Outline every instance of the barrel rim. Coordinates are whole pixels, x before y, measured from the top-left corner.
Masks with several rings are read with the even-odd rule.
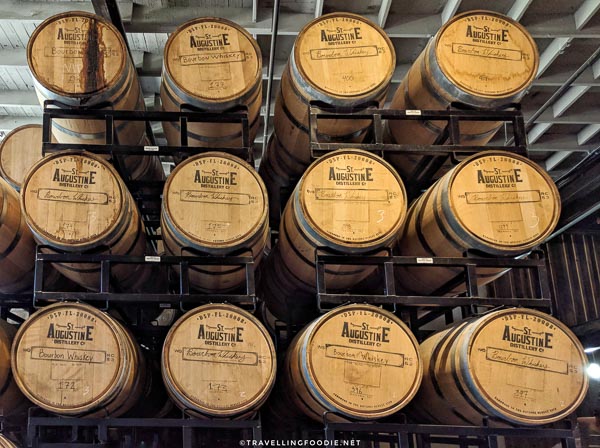
[[[76,249],[84,250],[91,249],[105,242],[104,239],[123,226],[122,220],[125,213],[129,206],[128,192],[120,176],[114,167],[105,159],[95,154],[82,150],[64,150],[46,156],[31,167],[24,180],[22,185],[20,197],[21,209],[28,225],[35,237],[46,242],[53,247],[62,250],[72,251]],[[106,227],[104,231],[95,238],[81,242],[66,243],[57,241],[54,236],[43,230],[30,218],[25,201],[30,179],[40,167],[59,157],[71,157],[78,156],[92,159],[106,167],[115,179],[115,183],[118,187],[118,192],[121,198],[121,206],[112,223]],[[136,207],[132,203],[131,206]]]
[[[83,11],[76,10],[60,13],[52,16],[46,19],[39,25],[35,29],[29,39],[26,52],[28,65],[32,73],[35,82],[39,84],[45,89],[59,96],[70,98],[79,98],[100,95],[114,88],[115,86],[114,82],[121,77],[129,58],[127,47],[121,34],[114,25],[98,15]],[[113,32],[119,42],[122,56],[119,68],[115,73],[115,77],[105,84],[103,88],[88,92],[80,93],[72,93],[59,90],[54,86],[45,82],[40,81],[36,68],[32,66],[32,53],[36,38],[49,23],[69,17],[84,17],[95,20],[101,23]]]
[[[537,425],[554,422],[574,412],[585,398],[589,387],[589,378],[582,370],[580,374],[583,379],[577,398],[569,407],[552,414],[537,418],[533,416],[526,418],[501,406],[501,402],[488,394],[485,388],[481,386],[475,375],[471,358],[471,353],[474,341],[487,324],[507,314],[530,314],[551,322],[555,325],[570,339],[580,356],[583,365],[585,365],[586,358],[582,344],[568,327],[560,321],[552,316],[537,310],[519,307],[515,307],[491,312],[478,319],[472,321],[469,325],[474,327],[461,336],[469,341],[460,347],[457,353],[460,357],[460,364],[466,368],[461,369],[468,378],[470,383],[476,386],[478,393],[485,397],[485,401],[479,404],[491,410],[499,416],[511,422],[519,424]]]
[[[292,67],[296,70],[307,83],[321,95],[332,98],[349,99],[367,97],[371,94],[387,87],[391,81],[396,65],[396,59],[395,48],[391,40],[385,31],[379,26],[362,15],[341,11],[325,14],[315,18],[303,26],[298,35],[294,44],[288,65],[290,68],[291,79],[295,78]],[[360,21],[373,28],[383,39],[386,43],[391,53],[391,62],[387,72],[379,84],[366,91],[362,92],[360,95],[354,94],[343,95],[333,94],[315,84],[307,75],[301,64],[297,62],[301,60],[299,52],[299,44],[303,36],[310,27],[317,23],[335,17],[344,17],[354,19]]]
[[[173,323],[166,336],[161,354],[161,372],[169,394],[177,397],[179,401],[186,400],[185,406],[191,410],[207,416],[227,417],[242,414],[262,404],[271,392],[275,382],[277,367],[275,347],[272,339],[266,327],[253,315],[239,307],[225,303],[211,303],[202,305],[187,312]],[[176,331],[181,325],[198,314],[210,310],[217,310],[219,309],[240,314],[255,326],[263,336],[271,356],[271,368],[264,385],[254,397],[243,406],[236,408],[233,413],[231,409],[210,409],[198,403],[186,393],[172,373],[169,348]]]
[[[125,364],[126,352],[126,348],[122,343],[122,335],[118,324],[107,314],[90,305],[79,302],[69,302],[65,301],[45,306],[34,313],[20,326],[14,338],[11,350],[11,367],[13,371],[13,376],[17,385],[22,392],[30,401],[43,408],[52,412],[74,415],[82,414],[94,410],[98,408],[98,404],[111,397],[116,391],[120,391],[123,385],[123,377],[127,374],[127,370],[123,368]],[[21,376],[16,374],[18,367],[18,348],[24,334],[30,326],[34,323],[33,317],[40,318],[57,308],[62,307],[73,308],[79,308],[103,321],[111,333],[118,348],[120,355],[118,360],[118,364],[114,369],[114,374],[112,380],[108,383],[108,387],[94,398],[90,398],[85,404],[68,408],[67,410],[55,407],[51,404],[45,402],[32,392],[22,379]]]
[[[501,253],[507,253],[501,251],[509,251],[523,253],[540,244],[552,233],[558,223],[560,217],[561,209],[560,195],[557,186],[546,171],[528,158],[517,154],[506,151],[492,150],[486,150],[473,155],[465,159],[451,171],[451,175],[448,179],[446,183],[447,194],[449,199],[448,203],[451,210],[456,208],[454,199],[451,193],[455,179],[460,172],[472,161],[481,158],[496,156],[513,158],[526,164],[534,171],[539,174],[553,192],[552,201],[554,205],[554,209],[552,219],[549,219],[547,228],[531,241],[526,244],[513,245],[509,244],[500,244],[487,241],[471,231],[465,224],[463,219],[455,213],[453,217],[461,228],[469,236],[478,242],[482,243],[488,250],[497,251]]]
[[[259,44],[246,29],[240,25],[230,20],[213,16],[201,17],[186,22],[178,26],[169,36],[164,48],[163,55],[167,55],[172,44],[176,37],[181,33],[185,32],[185,29],[196,24],[204,22],[213,22],[225,24],[235,29],[249,41],[256,54],[257,66],[254,82],[248,84],[243,90],[236,94],[217,99],[204,97],[196,94],[178,83],[173,76],[170,66],[168,57],[164,57],[166,62],[163,65],[162,83],[168,82],[173,84],[187,96],[190,98],[196,98],[204,103],[211,104],[219,104],[227,102],[237,98],[242,98],[250,92],[257,88],[257,84],[262,84],[262,55]],[[173,86],[169,88],[173,91]]]
[[[251,242],[252,238],[257,235],[264,226],[268,226],[268,215],[269,211],[268,202],[268,195],[264,182],[256,170],[247,162],[238,157],[225,152],[215,151],[209,151],[187,158],[183,162],[178,164],[168,177],[163,190],[163,199],[161,209],[161,216],[168,225],[176,230],[178,236],[181,235],[186,239],[185,243],[197,250],[203,251],[207,249],[212,250],[224,249],[232,251],[244,244]],[[176,175],[191,163],[197,160],[210,157],[227,159],[239,164],[240,167],[248,171],[258,184],[262,194],[263,200],[263,209],[257,222],[241,237],[229,242],[219,243],[200,239],[179,226],[173,218],[173,214],[171,211],[168,192],[172,182]],[[169,229],[171,233],[175,235],[172,229]]]
[[[539,66],[539,51],[534,39],[524,26],[520,23],[505,15],[492,11],[479,9],[464,12],[455,16],[441,27],[435,35],[435,48],[432,52],[435,56],[436,64],[442,74],[456,87],[462,91],[477,97],[493,99],[511,98],[514,97],[524,90],[528,88],[536,77]],[[483,94],[466,87],[452,75],[446,72],[438,62],[438,46],[440,42],[440,38],[446,30],[456,22],[464,18],[473,15],[487,15],[500,18],[510,23],[522,33],[532,48],[534,55],[534,63],[529,76],[520,86],[509,93],[496,95],[488,94]]]
[[[377,249],[378,245],[394,241],[398,238],[400,230],[405,222],[407,214],[407,195],[405,186],[403,181],[395,169],[384,159],[366,150],[351,148],[337,150],[330,152],[314,161],[306,170],[299,181],[289,202],[293,202],[294,216],[297,221],[300,218],[307,223],[320,239],[327,244],[338,246],[342,249],[366,249],[364,250]],[[372,159],[384,166],[397,181],[402,195],[403,206],[396,222],[392,225],[388,226],[388,231],[379,236],[366,241],[356,242],[346,241],[324,232],[316,223],[307,209],[303,187],[305,179],[315,167],[324,162],[329,158],[344,154],[358,154]]]
[[[26,129],[33,128],[38,129],[43,133],[43,126],[38,124],[26,124],[13,129],[8,133],[0,143],[0,176],[4,178],[12,187],[16,189],[20,189],[20,184],[12,176],[8,174],[2,162],[2,155],[7,146],[7,143],[13,136]],[[42,148],[40,145],[40,152]],[[40,142],[41,145],[44,142]]]
[[[304,357],[299,356],[299,361],[305,368],[303,373],[308,374],[318,393],[322,397],[326,397],[330,403],[334,403],[338,410],[352,418],[367,419],[379,418],[393,414],[406,406],[419,390],[423,376],[423,366],[418,342],[415,336],[406,324],[396,315],[380,307],[364,303],[355,303],[337,307],[318,318],[306,327],[306,333],[301,336],[302,340],[299,344],[299,351],[304,352]],[[397,400],[394,404],[383,409],[373,410],[367,410],[359,412],[349,407],[322,387],[315,374],[313,366],[311,353],[308,349],[311,345],[315,335],[324,324],[337,315],[351,310],[366,310],[379,313],[391,320],[402,329],[407,337],[412,343],[415,354],[416,369],[414,382],[407,392],[405,396]],[[324,404],[321,399],[314,397],[320,403]]]

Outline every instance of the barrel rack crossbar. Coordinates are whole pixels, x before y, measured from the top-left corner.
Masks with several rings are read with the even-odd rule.
[[[386,155],[402,153],[425,156],[416,165],[413,172],[405,179],[407,186],[410,186],[409,196],[412,197],[428,185],[435,174],[448,159],[456,165],[463,157],[482,151],[482,146],[460,145],[460,124],[469,121],[489,121],[506,123],[512,135],[507,135],[507,141],[512,141],[512,145],[494,146],[494,149],[507,151],[527,156],[525,124],[519,104],[508,104],[505,110],[497,110],[491,111],[473,110],[466,105],[459,103],[452,103],[447,110],[387,110],[363,107],[345,110],[333,109],[319,102],[312,102],[309,106],[309,127],[311,155],[313,159],[333,150],[351,148],[367,150],[377,154],[385,159]],[[439,137],[432,145],[400,144],[384,143],[384,120],[439,121],[448,123]],[[370,123],[370,130],[364,143],[343,143],[319,142],[318,124],[320,120],[362,120]]]
[[[148,430],[169,430],[171,436],[175,435],[174,431],[180,431],[181,443],[182,448],[192,448],[197,446],[194,436],[202,438],[202,430],[236,432],[239,436],[239,440],[262,440],[262,427],[260,415],[248,420],[205,420],[188,417],[182,412],[180,417],[154,418],[87,418],[59,417],[48,414],[38,408],[30,408],[27,422],[27,442],[29,447],[42,448],[107,446],[116,442],[121,442],[118,446],[125,448],[132,448],[142,446],[152,446],[152,440],[141,445],[136,434]],[[59,429],[70,432],[70,441],[66,443],[53,443],[47,432]],[[86,429],[92,431],[92,436],[87,435],[87,441],[82,441],[82,431]],[[160,446],[172,446],[173,440],[161,441]],[[117,430],[121,440],[117,440],[111,436],[113,430]],[[92,443],[89,439],[96,439]]]
[[[544,428],[503,428],[493,427],[487,419],[479,426],[460,426],[404,423],[346,423],[330,422],[327,412],[324,416],[324,425],[325,439],[331,442],[342,439],[337,434],[351,434],[353,438],[367,443],[371,442],[370,447],[377,447],[382,442],[387,442],[391,448],[431,448],[432,444],[441,444],[466,448],[476,447],[483,448],[498,448],[498,437],[505,437],[541,440],[560,440],[562,448],[576,448],[575,438],[578,431],[569,419],[558,423],[567,428],[548,427]]]

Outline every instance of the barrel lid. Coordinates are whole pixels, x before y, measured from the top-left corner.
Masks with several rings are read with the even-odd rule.
[[[484,151],[465,160],[455,168],[448,183],[449,201],[452,214],[464,229],[475,238],[486,243],[491,248],[509,251],[523,252],[539,244],[550,235],[557,224],[560,213],[560,200],[558,191],[553,181],[543,169],[527,158],[503,151]]]
[[[24,180],[21,195],[21,203],[27,222],[37,239],[56,247],[71,250],[90,248],[96,244],[109,243],[106,239],[119,226],[126,198],[122,183],[117,172],[107,161],[93,154],[80,151],[63,151],[49,155],[33,166]]]
[[[119,388],[124,371],[122,367],[125,354],[125,346],[119,336],[119,329],[109,316],[89,305],[78,303],[58,303],[43,308],[32,315],[20,328],[15,338],[12,350],[12,363],[15,379],[19,387],[29,400],[49,411],[74,415],[82,414],[100,407],[105,397],[109,397]]]
[[[224,102],[241,96],[253,89],[260,82],[262,75],[262,58],[259,46],[255,40],[244,28],[226,19],[211,17],[205,17],[190,21],[180,26],[169,38],[165,46],[164,69],[170,81],[175,84],[175,88],[203,101]]]
[[[321,157],[308,168],[300,181],[295,195],[299,198],[302,215],[306,220],[310,231],[314,231],[328,242],[350,248],[374,248],[378,245],[395,239],[406,215],[406,195],[403,183],[398,175],[388,163],[376,155],[363,150],[341,149]]]
[[[208,152],[187,159],[176,167],[167,180],[163,195],[163,216],[172,232],[185,238],[190,246],[200,250],[208,248],[234,248],[247,241],[265,226],[268,212],[268,201],[265,186],[258,174],[250,165],[239,158],[222,152]]]
[[[33,164],[42,158],[42,126],[33,124],[18,127],[9,133],[0,144],[0,175],[10,183],[13,188],[19,190],[26,174]]]
[[[99,16],[81,11],[71,11],[52,16],[40,24],[31,35],[27,49],[28,63],[34,77],[43,87],[61,96],[74,97],[85,95],[96,95],[114,86],[124,71],[128,57],[127,50],[123,38],[114,26]]]
[[[581,344],[566,326],[551,316],[535,310],[517,308],[493,312],[473,322],[457,342],[462,347],[457,353],[461,363],[461,372],[467,376],[492,412],[496,415],[516,423],[529,424],[543,424],[558,420],[573,412],[585,397],[588,387],[588,378],[584,371],[587,360]]]
[[[537,73],[539,62],[537,47],[532,37],[521,24],[503,15],[494,12],[477,10],[467,12],[456,16],[440,29],[437,35],[435,49],[435,55],[443,74],[461,89],[473,95],[492,98],[509,97],[527,88],[534,79]]]
[[[294,64],[303,79],[315,88],[332,96],[347,97],[359,97],[387,87],[394,70],[396,61],[394,47],[386,33],[379,27],[362,16],[343,12],[337,12],[321,16],[308,23],[300,32],[296,41],[293,52]]]
[[[364,419],[382,417],[396,412],[407,404],[418,390],[422,376],[422,367],[416,339],[402,321],[391,313],[374,306],[357,304],[339,307],[319,318],[310,330],[307,338],[302,345],[303,374],[309,389],[321,403],[331,403],[335,409],[352,418]]]
[[[265,399],[274,383],[276,366],[274,345],[267,331],[261,323],[249,313],[237,307],[226,304],[209,304],[197,308],[187,313],[174,324],[166,337],[162,357],[163,378],[175,395],[184,399],[183,404],[190,409],[215,417],[230,417],[255,408]]]

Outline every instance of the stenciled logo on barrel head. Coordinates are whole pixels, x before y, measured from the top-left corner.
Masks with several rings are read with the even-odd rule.
[[[502,340],[510,342],[510,347],[533,351],[542,352],[546,349],[552,349],[552,338],[554,337],[554,333],[545,331],[535,331],[528,326],[518,327],[506,324],[503,329]]]
[[[469,24],[467,26],[465,36],[472,39],[472,42],[488,44],[495,44],[499,45],[503,42],[509,42],[509,30],[505,28],[499,28],[495,29],[485,26],[480,27],[478,26]]]
[[[213,34],[207,33],[203,35],[190,35],[190,48],[195,48],[199,51],[206,50],[217,50],[226,46],[230,46],[230,38],[228,33]]]
[[[521,170],[522,169],[514,168],[506,169],[494,168],[490,169],[477,169],[477,184],[484,184],[486,188],[516,188],[516,183],[522,183],[523,181]]]
[[[320,39],[321,37],[321,42],[326,42],[331,44],[342,43],[352,43],[362,39],[361,28],[359,27],[353,27],[345,28],[341,27],[337,27],[332,30],[325,29],[321,30]]]
[[[52,181],[57,182],[59,187],[74,188],[79,188],[82,186],[92,185],[96,184],[96,178],[97,172],[93,170],[83,171],[76,168],[68,169],[56,168],[52,176]]]
[[[234,186],[238,185],[237,181],[238,172],[232,171],[228,171],[222,172],[217,169],[205,170],[200,169],[195,171],[194,182],[200,184],[204,187],[209,188],[218,188],[221,186]]]
[[[94,341],[92,333],[95,327],[92,325],[76,325],[72,323],[67,323],[65,326],[57,323],[50,323],[46,335],[48,339],[52,339],[54,344],[83,345],[85,341]]]
[[[366,322],[359,324],[353,322],[343,321],[341,332],[341,337],[348,338],[348,342],[354,344],[367,345],[372,346],[379,345],[390,342],[390,335],[391,327],[382,326],[372,327]]]
[[[345,167],[330,167],[328,179],[336,182],[336,185],[358,185],[373,181],[373,168],[369,167],[365,167],[359,168],[349,165]]]
[[[83,23],[79,25],[72,28],[62,27],[57,28],[57,35],[56,39],[66,41],[66,43],[71,42],[78,42],[87,41],[88,37],[89,27],[89,23]]]
[[[204,340],[205,345],[222,346],[226,346],[244,342],[243,337],[244,327],[226,327],[222,324],[218,324],[214,326],[206,324],[200,324],[198,332],[197,339]]]

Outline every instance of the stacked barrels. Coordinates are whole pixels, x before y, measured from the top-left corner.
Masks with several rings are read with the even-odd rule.
[[[192,106],[203,111],[218,114],[243,108],[247,109],[249,130],[249,144],[253,144],[260,122],[260,110],[262,103],[262,57],[258,44],[248,32],[238,25],[228,20],[219,18],[199,18],[183,24],[169,37],[164,49],[164,61],[160,94],[163,111],[179,111],[182,105]],[[241,124],[235,123],[217,123],[189,122],[188,127],[188,145],[209,148],[238,147],[243,145]],[[175,122],[163,122],[163,127],[168,144],[174,146],[180,145],[180,124]]]
[[[478,110],[493,110],[519,102],[535,78],[539,63],[539,57],[535,41],[521,24],[503,15],[488,11],[469,11],[454,17],[440,29],[411,67],[395,94],[391,103],[391,109],[443,110],[456,102]],[[441,136],[447,123],[442,121],[388,120],[387,127],[389,139],[395,143],[416,144],[432,144]],[[460,144],[474,146],[485,145],[494,135],[503,123],[485,121],[467,121],[460,124]],[[395,154],[390,157],[390,161],[403,177],[411,177],[422,157]]]
[[[406,215],[406,195],[403,183],[393,168],[382,159],[368,152],[360,150],[338,150],[323,156],[310,166],[298,184],[284,212],[279,231],[279,240],[270,255],[261,276],[261,293],[270,311],[277,317],[285,322],[306,323],[316,315],[315,296],[317,290],[316,275],[316,256],[318,251],[324,254],[385,254],[394,244]],[[360,283],[375,271],[376,266],[325,265],[325,281],[330,291],[344,291]]]
[[[389,38],[381,28],[363,17],[348,13],[334,13],[324,15],[308,23],[300,32],[281,78],[281,87],[276,100],[274,120],[274,134],[259,169],[269,191],[272,222],[278,222],[282,209],[297,181],[312,161],[309,132],[309,109],[311,100],[335,110],[352,107],[358,110],[383,106],[396,61],[394,48]],[[338,142],[362,142],[370,125],[370,120],[335,120],[321,120],[318,125],[318,136],[321,141]]]
[[[129,56],[124,38],[112,24],[97,15],[76,11],[67,12],[50,17],[39,25],[32,34],[27,47],[27,60],[33,77],[35,89],[41,105],[47,100],[54,100],[60,108],[68,109],[74,107],[87,109],[136,110],[145,110],[144,100],[134,65]],[[143,145],[146,141],[144,121],[114,121],[114,136],[106,135],[106,120],[101,119],[52,119],[52,133],[57,143],[104,144],[116,137],[119,143],[125,145]],[[144,179],[148,180],[163,179],[164,175],[160,161],[157,157],[133,156],[123,156],[121,161],[128,176],[135,180]]]

